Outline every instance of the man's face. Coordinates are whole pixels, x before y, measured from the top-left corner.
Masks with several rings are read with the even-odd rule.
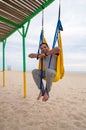
[[[42,44],[40,48],[41,49],[41,53],[46,53],[50,50],[49,49],[46,44]]]

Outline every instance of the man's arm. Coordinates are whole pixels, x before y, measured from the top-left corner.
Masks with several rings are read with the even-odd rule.
[[[31,58],[35,58],[39,59],[40,58],[41,59],[45,57],[45,54],[41,53],[43,54],[38,54],[32,53],[27,56]]]
[[[58,54],[60,53],[60,49],[57,47],[56,47],[52,49],[47,52],[46,55],[47,57],[47,55]]]

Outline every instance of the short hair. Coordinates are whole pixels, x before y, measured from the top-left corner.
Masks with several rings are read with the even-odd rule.
[[[48,44],[44,42],[43,41],[40,45],[40,47],[44,44],[49,48]]]

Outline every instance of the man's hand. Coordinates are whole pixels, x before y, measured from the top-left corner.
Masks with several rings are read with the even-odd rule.
[[[40,59],[41,59],[46,57],[44,53],[43,53],[38,56]]]
[[[37,54],[32,53],[28,55],[28,57],[33,58],[37,58]]]

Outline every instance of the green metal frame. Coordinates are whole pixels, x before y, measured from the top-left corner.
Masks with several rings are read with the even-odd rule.
[[[30,20],[27,25],[26,30],[25,29],[24,24],[22,27],[22,39],[23,53],[23,71],[24,85],[24,99],[26,96],[26,52],[25,41],[25,37],[26,37],[29,26],[30,22]]]
[[[3,40],[2,49],[3,50],[2,53],[3,58],[2,59],[2,64],[3,76],[3,88],[5,85],[5,50],[6,40],[7,39]]]
[[[3,44],[3,49],[2,47],[3,51],[3,62],[2,60],[3,66],[3,72],[5,69],[5,50],[6,40],[4,40],[2,46]]]
[[[22,41],[23,55],[23,65],[24,79],[24,99],[26,96],[26,74],[25,76],[26,70],[26,52],[25,47],[26,49],[25,44],[25,40],[29,26],[30,22],[30,20],[45,8],[53,2],[56,0],[45,0],[45,3],[41,6],[35,11],[24,20],[21,22],[23,23],[17,24],[11,21],[0,16],[0,20],[9,24],[13,26],[14,26],[14,30],[13,30],[5,37],[0,41],[4,44],[2,44],[3,46],[2,53],[3,51],[3,59],[2,57],[3,62],[2,60],[3,66],[3,86],[5,86],[5,51],[6,39],[16,31],[19,31],[19,33],[20,33],[22,37]],[[26,29],[26,31],[24,25],[26,23],[27,23],[28,22]],[[22,28],[22,34],[19,30],[20,28]]]

